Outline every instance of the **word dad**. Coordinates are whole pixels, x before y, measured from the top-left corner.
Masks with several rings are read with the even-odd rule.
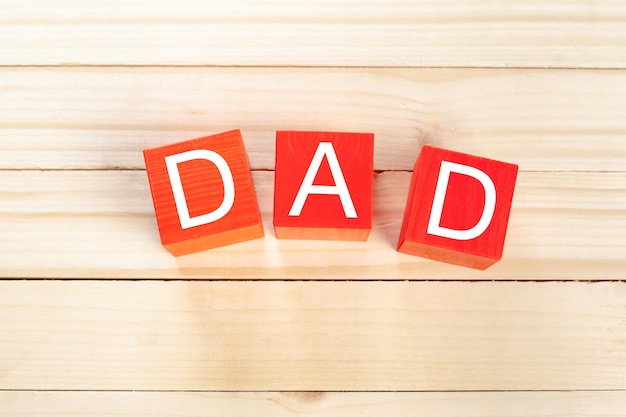
[[[241,131],[237,130],[143,151],[160,235],[162,243],[174,256],[178,256],[262,237],[264,233]],[[516,165],[426,146],[421,151],[414,168],[398,245],[400,252],[479,269],[484,269],[501,259],[517,172]],[[278,131],[276,135],[276,151],[273,222],[277,239],[367,240],[372,227],[373,203],[373,166],[374,134]]]

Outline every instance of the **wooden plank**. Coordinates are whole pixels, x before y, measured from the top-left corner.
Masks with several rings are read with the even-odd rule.
[[[147,178],[144,171],[0,171],[0,261],[2,277],[127,278],[210,278],[383,279],[483,279],[532,280],[555,279],[597,280],[626,278],[626,173],[520,173],[513,204],[503,259],[486,271],[477,271],[398,253],[396,249],[410,180],[410,172],[388,172],[376,175],[374,183],[374,226],[368,242],[276,240],[272,226],[273,194],[273,172],[254,172],[253,177],[266,234],[265,238],[174,259],[161,245],[151,201]]]
[[[104,65],[113,64],[136,65],[298,65],[351,66],[446,66],[623,68],[626,63],[625,29],[626,7],[621,1],[592,2],[559,0],[515,2],[484,2],[480,0],[445,2],[372,0],[368,1],[273,1],[260,4],[252,0],[220,1],[136,1],[131,3],[117,0],[104,4],[65,0],[53,3],[33,0],[0,5],[0,65]]]
[[[375,170],[411,170],[421,146],[427,144],[518,164],[521,170],[623,170],[626,165],[626,119],[623,114],[623,104],[626,93],[626,71],[426,69],[180,68],[108,68],[4,69],[0,74],[0,169],[69,169],[144,168],[141,150],[233,129],[242,129],[252,169],[274,169],[275,130],[307,130],[369,132],[375,134]]]
[[[0,281],[0,390],[327,390],[331,391],[388,390],[623,390],[626,386],[626,323],[624,319],[626,287],[623,283],[507,283],[256,281]]]
[[[365,415],[388,415],[397,417],[421,415],[436,417],[483,417],[487,415],[497,415],[501,417],[559,417],[565,415],[574,415],[582,417],[611,417],[626,416],[626,395],[622,392],[496,392],[420,393],[374,392],[350,393],[306,392],[194,393],[174,392],[18,392],[0,392],[1,415],[40,417],[77,414],[87,417],[127,416],[194,417],[201,415],[242,415],[253,417],[323,416],[328,417],[359,417]]]

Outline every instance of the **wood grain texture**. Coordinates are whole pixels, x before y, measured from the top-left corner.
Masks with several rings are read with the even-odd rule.
[[[104,4],[66,0],[53,3],[30,0],[15,4],[3,2],[0,6],[0,65],[111,65],[232,65],[381,66],[458,66],[623,68],[626,63],[625,26],[626,7],[619,1],[592,2],[563,0],[516,2],[485,2],[478,0],[436,2],[420,1],[411,2],[378,0],[366,1],[273,1],[260,3],[252,0],[221,1],[112,1]]]
[[[275,416],[280,417],[302,416],[319,417],[360,417],[364,415],[387,415],[398,417],[421,415],[436,417],[480,417],[496,415],[500,417],[559,417],[565,415],[574,415],[582,417],[615,417],[626,416],[626,400],[623,392],[488,392],[430,393],[386,393],[374,392],[352,393],[302,392],[191,393],[173,392],[18,392],[0,392],[0,415],[39,417],[66,416],[76,414],[87,417],[127,416],[132,417],[196,417],[202,415],[231,415],[255,417]]]
[[[61,416],[336,415],[521,416],[626,416],[626,321],[626,168],[624,100],[626,93],[626,3],[618,0],[435,1],[138,0],[132,1],[26,0],[18,2],[0,1],[0,415]],[[175,260],[160,245],[140,151],[234,129],[242,129],[266,230],[270,230],[275,130],[369,131],[376,134],[373,232],[368,242],[287,242],[268,237]],[[427,144],[520,165],[520,170],[503,260],[484,273],[395,253],[411,169],[421,148]],[[415,390],[411,392],[325,392],[346,389]],[[536,282],[548,279],[621,281],[596,283]],[[255,392],[207,392],[213,389]]]
[[[562,171],[623,171],[626,166],[626,120],[623,110],[626,93],[626,73],[619,71],[431,69],[387,69],[157,68],[4,68],[0,74],[0,169],[144,169],[141,150],[234,129],[241,129],[252,169],[274,169],[276,130],[300,130],[370,132],[375,134],[375,170],[411,170],[421,147],[426,144],[517,164],[521,170]]]
[[[308,241],[276,240],[272,230],[273,172],[254,172],[253,177],[266,233],[265,238],[175,259],[161,246],[154,216],[146,174],[142,171],[0,171],[0,220],[3,225],[0,255],[2,277],[95,278],[201,278],[391,279],[499,279],[532,280],[555,279],[598,280],[626,278],[626,173],[519,173],[502,261],[486,271],[479,272],[395,252],[411,175],[405,172],[388,172],[377,175],[374,182],[374,226],[368,242]]]
[[[0,389],[41,390],[312,390],[543,390],[624,389],[626,360],[625,284],[621,283],[430,283],[408,282],[301,282],[83,281],[0,281],[0,365]]]

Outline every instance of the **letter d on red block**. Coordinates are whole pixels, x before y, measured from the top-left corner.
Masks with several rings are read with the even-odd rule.
[[[243,141],[239,131],[234,131],[143,151],[158,225],[162,243],[173,255],[178,256],[261,237],[264,233]]]
[[[422,150],[415,165],[398,246],[400,252],[478,269],[484,269],[501,259],[518,167],[512,164],[426,146]]]

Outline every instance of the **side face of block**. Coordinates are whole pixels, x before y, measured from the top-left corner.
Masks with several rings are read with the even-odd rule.
[[[424,146],[414,168],[398,246],[400,252],[478,269],[484,269],[501,259],[512,201],[518,166],[512,164],[427,146]]]
[[[366,241],[372,228],[373,192],[373,167],[374,135],[361,133],[302,132],[287,131],[278,131],[276,137],[276,153],[274,203],[274,226],[277,238],[333,240],[351,240]]]
[[[265,236],[246,153],[240,131],[237,130],[143,151],[160,235],[162,243],[173,255],[178,256]]]

